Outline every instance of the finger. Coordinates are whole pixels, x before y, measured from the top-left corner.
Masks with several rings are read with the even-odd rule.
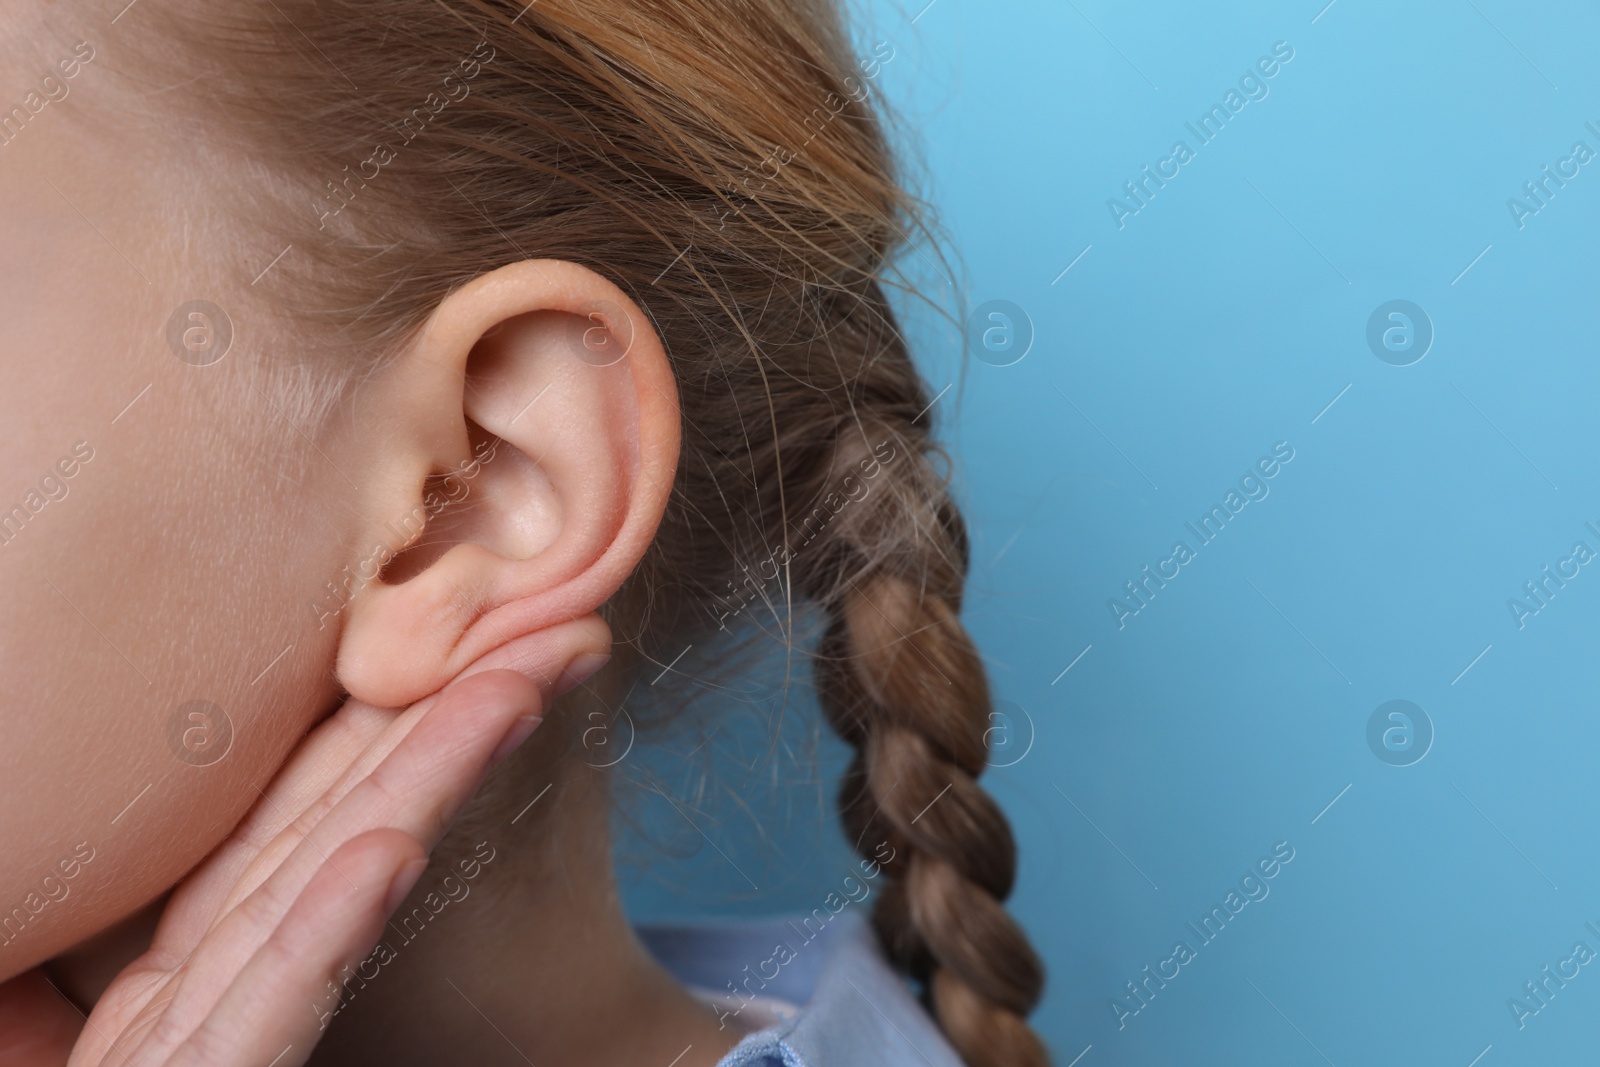
[[[426,865],[426,853],[415,840],[403,832],[385,829],[368,832],[345,843],[325,862],[273,932],[250,959],[211,1011],[167,1058],[150,1059],[142,1047],[134,1064],[159,1063],[174,1067],[296,1067],[306,1062],[337,1005],[342,976],[359,965],[373,948],[391,911],[410,889]],[[153,1048],[147,1051],[165,1056],[167,1051]]]
[[[608,658],[611,644],[610,628],[596,615],[592,614],[513,639],[485,654],[461,672],[441,693],[469,678],[493,671],[512,670],[535,683],[540,694],[541,709],[598,669],[592,662],[581,678],[571,673],[580,661]],[[333,808],[354,786],[375,771],[426,716],[414,713],[415,709],[439,698],[437,693],[403,715],[355,760],[345,775],[317,801],[322,814]],[[310,811],[307,818],[313,818],[319,813]]]
[[[212,923],[256,889],[320,820],[403,740],[438,699],[436,694],[401,712],[349,701],[311,732],[263,794],[260,801],[226,843],[212,854],[177,893],[165,913],[147,958],[151,966],[170,970],[191,954]],[[610,631],[598,616],[591,615],[507,642],[465,669],[457,679],[508,667],[536,680],[552,700],[571,686],[567,672],[575,660],[609,651]]]
[[[292,849],[297,839],[283,832],[327,791],[402,713],[347,701],[333,716],[323,721],[304,739],[234,832],[187,877],[170,898],[141,966],[155,972],[169,972],[190,955],[215,920],[261,883],[269,871]],[[429,701],[405,712],[425,713]],[[262,873],[252,878],[252,867]]]
[[[482,779],[491,754],[520,718],[536,721],[541,697],[533,683],[512,671],[489,671],[450,685],[395,750],[302,840],[260,886],[210,928],[183,965],[168,1003],[161,1010],[158,1028],[188,1033],[209,1013],[240,970],[277,927],[312,878],[326,865],[340,877],[336,852],[346,841],[368,831],[385,827],[399,828],[430,850],[453,815]]]
[[[387,724],[354,751],[334,747],[345,735],[336,733],[325,746],[308,750],[305,759],[316,767],[336,766],[337,773],[286,776],[283,787],[269,788],[258,809],[262,817],[250,834],[265,855],[240,881],[225,907],[236,903],[259,885],[284,857],[270,852],[298,844],[296,835],[282,835],[283,829],[296,828],[301,836],[309,833],[353,788],[376,770],[430,712],[443,691],[419,702],[403,712],[380,711],[352,701],[338,715],[352,717],[366,725],[374,714],[388,716]],[[484,655],[461,672],[446,690],[473,676],[509,668],[535,682],[542,696],[541,707],[572,686],[568,672],[576,660],[610,652],[610,630],[603,621],[593,614],[514,639]],[[272,841],[262,839],[263,833],[277,827]]]
[[[540,720],[545,699],[537,686],[524,676],[505,670],[480,673],[457,681],[432,698],[422,714],[409,713],[362,754],[354,767],[287,827],[262,853],[262,860],[232,893],[235,902],[273,880],[286,901],[292,900],[323,859],[342,842],[357,833],[386,825],[409,830],[428,846],[487,771],[490,754],[516,723],[526,732]],[[437,831],[415,818],[408,824],[393,819],[432,804],[436,812]]]

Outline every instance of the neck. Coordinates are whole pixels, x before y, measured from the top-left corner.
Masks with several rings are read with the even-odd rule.
[[[395,916],[378,951],[345,982],[345,1002],[312,1062],[434,1065],[453,1061],[487,1065],[584,1064],[606,1067],[651,1063],[712,1067],[742,1035],[719,1027],[714,1013],[688,995],[651,957],[635,937],[620,902],[612,866],[605,773],[588,766],[571,743],[576,708],[554,713],[532,740],[495,775]]]

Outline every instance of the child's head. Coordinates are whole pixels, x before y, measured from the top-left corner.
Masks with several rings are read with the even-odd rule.
[[[774,603],[809,600],[832,621],[812,663],[827,718],[858,751],[840,799],[851,840],[895,847],[894,884],[875,914],[890,954],[930,984],[932,1006],[971,1064],[1043,1062],[1024,1022],[1043,982],[1038,961],[1003,907],[1016,862],[1007,821],[979,785],[990,702],[982,665],[958,618],[968,547],[929,433],[930,402],[887,301],[886,261],[916,223],[875,116],[874,81],[892,46],[854,56],[832,6],[819,0],[587,1],[442,0],[105,3],[82,19],[30,0],[0,14],[4,66],[0,193],[7,218],[0,426],[7,447],[4,648],[16,712],[4,721],[5,756],[27,799],[0,815],[0,841],[27,857],[0,876],[0,890],[19,898],[81,840],[107,857],[91,914],[33,913],[29,952],[56,951],[167,886],[227,831],[299,734],[345,692],[386,707],[420,698],[506,638],[598,610],[617,638],[601,684],[616,684]]]

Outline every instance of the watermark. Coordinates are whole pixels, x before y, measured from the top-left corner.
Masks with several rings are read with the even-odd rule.
[[[1402,699],[1392,699],[1378,706],[1369,717],[1366,728],[1366,738],[1369,749],[1382,761],[1392,766],[1406,767],[1421,761],[1429,752],[1434,739],[1434,730],[1431,719],[1423,709],[1413,702]]]
[[[74,443],[69,454],[58,459],[39,480],[37,487],[26,492],[19,503],[0,513],[0,547],[7,547],[36,516],[52,503],[64,500],[70,493],[70,480],[80,473],[82,467],[94,459],[95,451],[87,441],[81,440]]]
[[[1539,177],[1523,182],[1523,199],[1514,196],[1507,199],[1507,208],[1518,231],[1525,229],[1527,219],[1539,213],[1569,181],[1581,174],[1581,168],[1596,157],[1596,152],[1585,141],[1577,140],[1572,145],[1567,156],[1557,159],[1553,173],[1550,164],[1541,165]],[[1600,131],[1593,121],[1586,121],[1584,127],[1590,133],[1600,140]]]
[[[473,458],[435,479],[437,485],[426,488],[421,502],[401,519],[386,524],[400,547],[411,544],[433,518],[445,509],[466,499],[471,490],[470,483],[495,456],[500,440],[479,441],[473,448]],[[352,568],[348,563],[343,566],[338,580],[325,582],[327,591],[321,602],[310,602],[310,607],[318,622],[319,631],[342,614],[355,594],[380,575],[399,550],[386,542],[379,542]]]
[[[587,714],[588,724],[581,737],[582,748],[594,759],[586,760],[588,765],[597,769],[605,769],[616,765],[629,755],[636,739],[636,727],[625,705],[613,714],[606,710],[594,709]],[[624,730],[618,723],[625,725]]]
[[[738,616],[751,601],[762,595],[763,586],[776,578],[791,561],[813,541],[848,504],[866,499],[872,488],[870,483],[898,455],[893,445],[886,440],[873,447],[873,457],[857,462],[860,478],[853,472],[843,478],[839,491],[829,491],[802,521],[795,535],[797,539],[804,535],[797,545],[790,540],[752,568],[744,564],[739,565],[745,576],[737,587],[731,579],[727,581],[729,596],[717,594],[715,598],[723,609],[717,617],[719,631],[727,629],[727,620]]]
[[[1021,361],[1031,349],[1035,334],[1031,319],[1020,306],[1008,300],[997,299],[988,301],[976,307],[966,320],[966,339],[968,351],[977,358],[990,365],[1000,367],[1010,366]]]
[[[1519,1031],[1526,1027],[1527,1020],[1540,1014],[1567,982],[1579,976],[1582,967],[1596,958],[1596,952],[1584,940],[1574,943],[1568,956],[1557,960],[1553,969],[1549,963],[1542,966],[1539,980],[1524,981],[1522,996],[1508,998],[1507,1007]],[[1585,922],[1585,929],[1599,940],[1600,931],[1593,922]]]
[[[221,761],[230,751],[234,736],[234,728],[230,717],[221,707],[208,700],[196,699],[178,705],[169,719],[166,734],[168,747],[179,760],[192,766],[205,767]]]
[[[1035,739],[1035,727],[1031,717],[1023,706],[1007,700],[994,700],[988,717],[990,724],[984,732],[984,742],[987,750],[986,765],[992,768],[1003,768],[1017,765],[1030,751]]]
[[[1198,924],[1192,921],[1185,924],[1188,932],[1193,935],[1193,946],[1187,937],[1176,941],[1169,955],[1153,965],[1147,964],[1142,969],[1143,978],[1125,983],[1126,993],[1110,997],[1110,1008],[1118,1023],[1118,1030],[1125,1029],[1127,1020],[1140,1014],[1166,985],[1181,975],[1182,969],[1198,957],[1199,950],[1214,941],[1249,904],[1264,901],[1270,893],[1270,883],[1295,856],[1295,849],[1285,840],[1275,844],[1270,855],[1261,858],[1237,880],[1237,889],[1230,888],[1225,897],[1201,917]]]
[[[1196,520],[1184,524],[1197,543],[1193,546],[1186,540],[1176,541],[1165,558],[1159,559],[1152,570],[1151,564],[1144,564],[1137,578],[1124,582],[1124,596],[1108,598],[1106,605],[1118,630],[1124,629],[1128,619],[1141,613],[1167,584],[1182,574],[1182,568],[1198,557],[1198,549],[1211,543],[1234,517],[1243,511],[1248,504],[1266,499],[1270,492],[1269,482],[1296,456],[1293,447],[1286,441],[1278,441],[1269,455],[1263,456],[1239,478],[1237,488],[1230,488],[1221,500]]]
[[[210,366],[221,360],[230,350],[234,334],[231,318],[221,307],[207,300],[194,300],[181,305],[173,311],[167,322],[166,332],[169,348],[182,361],[196,367]]]
[[[36,888],[25,895],[21,903],[0,917],[0,946],[9,946],[50,904],[63,902],[70,895],[71,883],[81,872],[83,867],[95,858],[95,849],[87,842],[81,842],[47,874],[40,879]]]
[[[1430,350],[1434,335],[1431,319],[1420,306],[1408,300],[1396,299],[1381,304],[1370,314],[1366,327],[1366,338],[1369,348],[1380,360],[1393,366],[1404,367],[1420,361]]]
[[[583,361],[595,367],[607,367],[618,363],[628,355],[635,340],[632,319],[623,308],[608,300],[598,299],[586,304],[584,313],[569,316],[565,338],[568,348]]]
[[[465,100],[471,91],[469,83],[481,73],[482,66],[495,60],[497,52],[486,42],[481,42],[442,79],[439,91],[429,92],[422,102],[391,128],[401,139],[399,147],[403,148],[424,132],[430,123],[451,104]],[[319,220],[319,230],[325,229],[329,219],[337,216],[356,199],[359,192],[397,158],[398,150],[386,141],[379,141],[368,157],[357,164],[355,173],[349,165],[344,166],[338,180],[329,179],[325,183],[327,193],[312,205]]]
[[[1268,83],[1296,54],[1286,40],[1273,43],[1270,55],[1263,55],[1238,79],[1237,88],[1229,88],[1220,102],[1184,126],[1197,142],[1192,149],[1186,140],[1175,140],[1167,155],[1153,165],[1143,164],[1138,178],[1124,182],[1123,197],[1114,196],[1107,199],[1106,205],[1112,221],[1119,230],[1125,228],[1126,220],[1142,211],[1165,185],[1180,174],[1182,168],[1197,157],[1199,149],[1209,144],[1248,103],[1264,101],[1270,93]]]
[[[1539,576],[1524,583],[1522,596],[1507,598],[1507,608],[1519,631],[1525,628],[1528,619],[1540,613],[1566,584],[1581,574],[1581,567],[1596,558],[1596,553],[1584,540],[1574,542],[1569,555],[1557,561],[1554,565],[1546,564],[1542,566]],[[1593,522],[1586,522],[1585,527],[1599,539],[1600,531]]]
[[[779,177],[785,167],[808,146],[846,107],[849,101],[863,103],[869,96],[868,85],[896,55],[894,47],[885,40],[874,43],[871,56],[856,62],[861,79],[848,75],[843,78],[844,95],[829,91],[821,106],[813,108],[801,123],[809,135],[796,147],[777,143],[757,164],[754,173],[749,165],[742,166],[737,187],[726,190],[729,194],[742,200],[731,212],[736,217],[742,214],[746,205],[756,200],[757,194]],[[718,230],[723,229],[730,209],[726,207],[718,214]],[[759,181],[760,185],[752,189],[752,182]]]
[[[897,851],[885,841],[876,846],[872,859],[859,860],[860,879],[853,873],[844,877],[841,883],[842,892],[830,890],[821,906],[816,907],[796,925],[793,919],[786,924],[795,936],[776,943],[770,955],[753,964],[745,964],[740,976],[726,982],[727,994],[717,994],[718,1030],[727,1028],[729,1019],[737,1016],[756,999],[769,982],[774,981],[827,926],[832,919],[852,904],[865,903],[872,891],[871,883],[882,872],[882,867],[894,860]]]
[[[79,41],[74,45],[72,54],[57,61],[53,70],[49,71],[40,78],[35,88],[29,89],[18,103],[0,110],[0,147],[9,145],[49,104],[64,101],[70,93],[69,81],[79,74],[83,66],[95,58],[95,49],[88,41]]]
[[[471,884],[496,857],[497,851],[486,841],[478,843],[471,856],[458,860],[452,873],[445,875],[436,888],[428,891],[408,914],[392,916],[387,927],[395,936],[382,939],[368,956],[353,967],[345,965],[334,978],[327,982],[325,994],[310,1005],[322,1031],[355,996],[381,974],[383,968],[399,957],[399,950],[417,939],[448,906],[463,902],[471,893]]]

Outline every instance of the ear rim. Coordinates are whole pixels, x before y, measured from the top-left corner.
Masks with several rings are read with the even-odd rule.
[[[678,390],[669,357],[649,315],[627,293],[593,269],[567,260],[522,260],[483,274],[447,295],[408,346],[435,382],[446,382],[461,409],[449,416],[465,435],[467,366],[475,344],[498,324],[535,311],[557,311],[584,318],[599,314],[612,336],[619,336],[615,311],[625,314],[630,338],[625,356],[634,386],[635,415],[630,474],[621,524],[599,554],[575,573],[545,588],[486,606],[484,601],[505,596],[504,583],[490,579],[464,591],[471,604],[452,594],[449,604],[419,594],[415,583],[427,576],[426,570],[395,586],[376,579],[356,592],[346,609],[335,667],[336,678],[351,696],[379,707],[404,707],[436,691],[487,653],[527,635],[591,615],[617,592],[649,550],[669,503],[682,444]],[[453,637],[427,651],[398,647],[379,617],[395,609],[426,617],[429,627],[447,626]],[[475,562],[486,573],[495,557],[480,546],[461,543],[443,557]]]

